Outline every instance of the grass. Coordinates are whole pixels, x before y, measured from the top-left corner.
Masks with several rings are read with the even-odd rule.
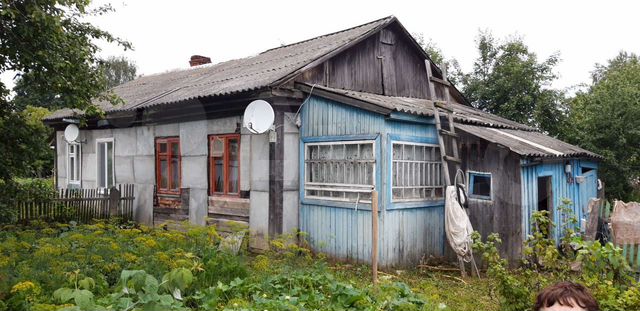
[[[452,310],[467,311],[484,310],[488,311],[499,310],[498,300],[491,298],[491,280],[483,276],[480,280],[475,277],[460,278],[459,272],[432,271],[421,271],[416,269],[408,270],[393,270],[383,271],[379,275],[380,280],[384,281],[388,280],[399,281],[408,284],[415,293],[419,294],[432,301],[442,302]],[[354,265],[338,263],[334,263],[331,268],[338,279],[348,282],[355,282],[362,285],[371,283],[371,268],[366,265]]]

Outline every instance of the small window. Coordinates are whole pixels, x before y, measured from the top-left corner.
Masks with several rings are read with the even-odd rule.
[[[305,198],[347,202],[371,203],[371,193],[375,186],[375,154],[374,141],[337,141],[335,142],[305,143],[305,173],[304,192]]]
[[[179,138],[175,137],[171,138],[160,138],[156,139],[156,179],[158,193],[171,194],[179,194],[181,183],[181,163]]]
[[[230,134],[228,135],[218,135],[209,137],[209,145],[210,151],[209,155],[210,181],[210,195],[239,195],[240,154],[240,134]]]
[[[97,153],[96,157],[97,161],[97,186],[100,188],[108,188],[112,187],[115,183],[114,176],[114,143],[113,139],[98,139],[97,142]]]
[[[443,193],[442,164],[438,145],[401,142],[393,142],[392,147],[392,170],[391,174],[392,182],[392,199],[394,202],[417,201],[440,199],[443,197]]]
[[[68,159],[67,163],[68,165],[68,183],[74,185],[81,185],[81,148],[80,144],[74,143],[69,143],[67,151]]]
[[[474,198],[480,199],[491,200],[492,196],[492,181],[491,174],[489,173],[469,172],[469,197]]]

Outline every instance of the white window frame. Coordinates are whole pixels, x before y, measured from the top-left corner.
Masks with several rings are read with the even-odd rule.
[[[320,142],[308,142],[304,143],[304,196],[305,199],[334,201],[350,203],[371,203],[371,200],[358,197],[354,200],[346,197],[346,193],[370,194],[376,188],[376,175],[377,163],[376,140],[340,140]],[[314,182],[309,182],[309,170],[308,166],[309,156],[309,147],[327,145],[360,145],[363,144],[370,144],[372,152],[371,159],[361,159],[352,161],[366,164],[371,163],[373,168],[371,174],[371,184],[358,184],[336,183]],[[308,195],[308,190],[315,191],[321,191],[342,192],[344,197],[320,196]]]
[[[96,140],[96,149],[95,147],[96,155],[96,188],[108,188],[116,184],[115,167],[115,145],[114,138],[100,138]],[[99,164],[100,156],[98,155],[99,147],[100,143],[112,143],[112,149],[111,153],[112,159],[112,164],[111,173],[113,177],[113,185],[107,185],[108,179],[106,174],[104,175],[105,179],[104,181],[105,187],[100,186],[100,182],[98,179],[100,168],[100,162]],[[106,153],[109,148],[105,148],[105,153],[104,158],[105,162],[104,164],[106,169],[107,166],[106,161],[107,157]]]
[[[491,201],[493,200],[494,187],[494,183],[492,174],[491,172],[487,172],[475,171],[471,170],[467,171],[467,189],[468,193],[467,197],[472,200]],[[490,179],[490,195],[488,196],[483,196],[475,194],[472,193],[471,175],[473,174],[478,175],[488,175]]]
[[[82,149],[81,144],[76,142],[67,143],[67,158],[66,156],[67,164],[67,184],[81,186],[82,176]],[[71,158],[75,158],[75,170],[76,176],[71,176]],[[75,152],[71,154],[71,146],[75,146]]]
[[[442,161],[440,160],[440,151],[439,145],[430,143],[423,143],[407,141],[395,140],[391,142],[390,156],[391,162],[389,165],[390,174],[390,182],[391,192],[390,196],[393,203],[404,202],[420,202],[444,199],[444,183],[442,169]],[[394,170],[394,163],[401,163],[408,166],[418,164],[416,165],[426,164],[425,171],[429,170],[429,165],[433,165],[433,170],[431,171],[437,173],[433,176],[428,176],[424,186],[398,186],[394,185],[395,182],[393,168]],[[399,160],[393,159],[393,153],[395,145],[402,145],[419,146],[433,148],[437,149],[437,155],[434,156],[439,160],[427,160],[423,158],[423,160]],[[416,189],[420,188],[426,190],[424,191],[430,190],[430,196],[422,198],[394,198],[393,189]],[[439,187],[441,190],[441,195],[437,197],[436,191]],[[415,181],[415,169],[413,172],[413,178]],[[432,185],[428,184],[431,180]],[[406,179],[403,175],[402,179]]]

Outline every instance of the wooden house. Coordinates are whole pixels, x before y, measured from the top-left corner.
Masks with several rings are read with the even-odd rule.
[[[447,83],[436,66],[395,17],[388,17],[362,25],[266,51],[255,56],[210,65],[205,57],[193,56],[191,68],[141,77],[112,89],[125,101],[121,107],[97,102],[107,113],[104,119],[89,119],[76,142],[65,142],[62,130],[80,113],[69,110],[57,111],[44,120],[57,131],[57,182],[59,187],[107,187],[116,183],[135,183],[135,214],[138,221],[155,225],[169,219],[187,219],[199,225],[247,222],[251,233],[250,247],[266,249],[269,237],[302,230],[314,249],[340,259],[367,262],[371,255],[371,190],[379,191],[380,263],[386,267],[414,264],[424,255],[443,256],[445,251],[442,163],[431,99],[442,99],[449,87],[456,126],[460,131],[462,167],[468,177],[470,193],[469,213],[474,226],[484,234],[499,232],[507,242],[502,250],[513,258],[519,257],[520,243],[526,235],[531,212],[540,209],[554,210],[565,196],[574,202],[573,208],[580,216],[587,198],[595,196],[598,155],[541,134],[534,129],[472,108],[452,85]],[[255,136],[242,127],[243,109],[256,98],[268,101],[275,108],[275,130]],[[430,80],[440,80],[433,92],[428,87]],[[427,79],[427,65],[435,76]]]

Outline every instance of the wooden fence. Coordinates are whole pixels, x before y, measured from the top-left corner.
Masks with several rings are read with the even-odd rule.
[[[22,222],[33,220],[58,221],[75,221],[83,223],[87,223],[94,219],[107,219],[111,217],[117,217],[132,221],[133,216],[134,184],[122,184],[108,189],[59,189],[54,197],[48,200],[35,200],[16,202],[18,210],[17,221]]]

